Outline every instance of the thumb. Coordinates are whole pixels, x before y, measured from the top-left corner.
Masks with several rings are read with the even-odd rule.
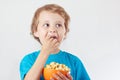
[[[52,78],[50,78],[50,80],[55,80]]]
[[[67,72],[67,77],[71,80],[73,80],[72,76],[68,73]]]

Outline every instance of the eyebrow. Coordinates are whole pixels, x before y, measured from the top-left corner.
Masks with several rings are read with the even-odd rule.
[[[43,21],[46,22],[50,22],[47,20]]]
[[[62,25],[62,22],[60,21],[56,21],[56,23],[61,23]]]

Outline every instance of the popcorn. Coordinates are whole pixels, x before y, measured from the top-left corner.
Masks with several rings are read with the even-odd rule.
[[[67,68],[69,67],[63,64],[61,64],[54,62],[52,62],[48,65],[46,65],[46,68],[57,70],[67,71],[70,72],[70,68]]]

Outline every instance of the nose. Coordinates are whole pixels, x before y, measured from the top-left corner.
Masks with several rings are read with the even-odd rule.
[[[52,26],[49,30],[50,33],[56,33],[56,29],[53,27]]]

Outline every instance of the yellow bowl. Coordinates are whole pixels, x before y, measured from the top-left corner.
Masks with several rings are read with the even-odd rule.
[[[64,75],[67,75],[68,71],[57,70],[46,68],[44,68],[43,73],[44,79],[47,80],[51,80],[49,79],[53,77],[53,74],[55,74],[59,71],[60,72]]]

